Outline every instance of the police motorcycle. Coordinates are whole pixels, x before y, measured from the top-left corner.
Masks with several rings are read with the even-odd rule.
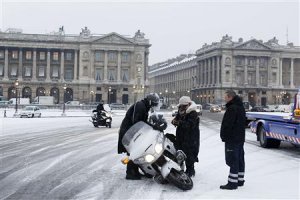
[[[162,184],[168,182],[183,190],[188,190],[192,189],[193,185],[193,181],[184,171],[184,160],[187,158],[183,151],[175,149],[173,142],[164,134],[162,129],[159,127],[165,125],[156,121],[154,125],[151,122],[151,116],[150,119],[150,125],[142,121],[135,124],[128,130],[122,139],[122,143],[126,149],[129,154],[130,155],[122,160],[123,164],[127,164],[131,159],[143,171],[145,175],[149,175],[153,176],[155,181]],[[157,116],[155,120],[161,120],[163,116]],[[166,129],[166,122],[165,127]]]
[[[89,120],[93,123],[94,127],[104,126],[107,127],[111,128],[112,120],[112,116],[110,112],[103,110],[102,110],[99,115],[97,111],[98,110],[93,110],[92,113],[93,111],[92,117],[91,115],[92,120]]]

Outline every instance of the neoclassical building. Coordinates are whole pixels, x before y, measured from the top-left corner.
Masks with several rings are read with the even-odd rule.
[[[167,105],[173,104],[177,104],[180,97],[184,95],[190,95],[191,90],[195,85],[197,81],[197,69],[198,71],[196,56],[192,54],[187,55],[183,54],[173,59],[170,59],[164,62],[155,64],[149,67],[149,73],[150,91],[159,93],[162,100],[163,98],[163,103]]]
[[[163,73],[167,80],[171,79],[174,85],[182,80],[177,77],[181,77],[182,72],[176,69],[185,68],[184,73],[190,74],[186,79],[186,84],[179,84],[179,86],[174,88],[175,94],[181,90],[180,87],[187,91],[190,91],[193,100],[199,103],[224,103],[223,98],[224,91],[228,89],[233,89],[242,97],[244,101],[248,101],[253,105],[277,104],[282,103],[287,104],[291,102],[293,97],[300,85],[300,48],[295,46],[291,43],[284,45],[280,45],[277,39],[273,38],[266,42],[254,39],[244,42],[241,37],[237,42],[232,41],[232,37],[225,35],[220,42],[215,42],[210,45],[205,44],[200,49],[196,51],[196,57],[192,60],[198,64],[192,64],[188,67],[185,63],[174,61],[174,64],[169,64],[168,67],[156,67],[151,66],[150,69],[155,68],[157,76],[154,77],[149,75],[151,86],[150,88],[159,88],[160,83],[158,81],[162,75],[158,75]],[[169,69],[173,73],[166,73]],[[158,73],[159,69],[163,72]]]
[[[101,99],[108,103],[119,103],[130,104],[143,97],[148,87],[147,72],[148,66],[149,40],[144,38],[144,34],[138,30],[133,37],[123,36],[114,32],[109,34],[99,35],[91,34],[87,27],[83,28],[80,34],[76,35],[66,35],[62,26],[58,32],[50,34],[25,34],[15,29],[11,29],[5,32],[0,32],[0,95],[7,99],[16,97],[16,91],[18,91],[18,96],[32,99],[38,96],[54,96],[56,104],[64,101],[77,100],[84,102],[99,102]],[[17,79],[19,83],[17,90],[14,84]]]

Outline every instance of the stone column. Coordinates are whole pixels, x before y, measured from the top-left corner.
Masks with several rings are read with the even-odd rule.
[[[60,76],[60,81],[63,82],[64,82],[65,73],[64,75],[65,72],[64,67],[64,52],[65,51],[61,50],[61,55],[60,60],[61,58],[60,63],[60,73],[61,71]]]
[[[90,66],[91,64],[90,68],[90,72],[89,77],[91,81],[94,81],[95,79],[95,63],[94,65],[95,61],[95,51],[93,50],[89,53],[91,53],[90,60]]]
[[[248,78],[247,74],[248,70],[248,62],[247,64],[248,60],[246,56],[245,58],[244,73],[244,81],[245,85],[248,85]]]
[[[5,55],[4,70],[4,79],[8,79],[8,50],[6,47],[5,51]]]
[[[279,86],[282,87],[283,87],[282,81],[283,77],[281,76],[283,76],[282,72],[283,58],[280,58],[279,67]]]
[[[268,81],[267,83],[268,85],[267,86],[269,87],[274,85],[272,82],[272,72],[271,61],[271,57],[268,57],[267,62],[267,73],[268,79],[267,77]]]
[[[108,55],[106,54],[108,54],[107,50],[105,50],[104,55],[104,81],[107,81],[107,77],[108,63]]]
[[[207,72],[207,59],[205,59],[204,62],[204,83],[205,87],[206,87],[208,83],[207,79],[208,81]]]
[[[212,78],[211,75],[212,65],[211,58],[210,58],[206,61],[208,61],[208,85],[211,85]]]
[[[220,56],[215,57],[217,58],[217,62],[216,66],[217,64],[216,69],[217,74],[216,81],[216,85],[220,85]]]
[[[50,52],[48,49],[47,54],[47,61],[46,76],[46,81],[49,82],[50,82],[50,70],[51,72],[50,67],[50,58],[51,60],[50,56]]]
[[[212,85],[215,85],[215,65],[216,61],[215,63],[215,57],[212,57]]]
[[[35,48],[33,51],[33,63],[32,76],[32,80],[35,81],[36,81],[36,77],[37,67],[36,63],[37,53]]]
[[[231,70],[232,68],[231,73],[231,77],[230,75],[231,79],[231,85],[232,85],[236,86],[237,84],[236,75],[236,71],[235,58],[236,57],[232,56],[231,63]]]
[[[22,65],[23,65],[22,59],[23,57],[22,49],[20,49],[19,52],[19,64],[17,77],[19,81],[22,80],[23,74],[23,69],[22,71],[23,67]]]
[[[75,50],[74,55],[74,80],[77,80],[77,76],[78,77],[77,75],[78,71],[77,73],[78,65],[78,52],[79,51]]]
[[[280,64],[280,58],[278,58],[276,59],[277,63],[276,78],[276,86],[279,87],[280,85],[280,66],[279,68]]]
[[[201,81],[200,82],[200,86],[203,86],[204,81],[203,78],[203,74],[204,72],[203,67],[203,63],[204,62],[200,61],[200,77],[199,77]],[[177,91],[178,91],[178,90],[177,89]]]
[[[294,60],[295,59],[291,58],[291,63],[290,78],[290,86],[291,88],[295,88],[294,83]]]
[[[259,86],[260,85],[260,81],[258,80],[260,80],[259,73],[259,59],[257,56],[256,61],[256,86]]]
[[[117,82],[121,82],[121,51],[118,51],[118,55],[117,68]]]

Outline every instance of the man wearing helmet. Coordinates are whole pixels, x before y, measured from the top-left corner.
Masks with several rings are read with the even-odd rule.
[[[195,176],[194,163],[198,161],[198,155],[200,142],[199,139],[200,135],[199,124],[200,120],[196,111],[197,106],[190,98],[189,96],[182,96],[179,100],[178,108],[178,112],[176,116],[172,121],[172,124],[177,127],[176,130],[176,137],[175,146],[177,150],[181,150],[187,155],[186,162],[186,172],[189,177]]]
[[[143,99],[137,102],[130,107],[126,113],[126,114],[121,124],[119,132],[118,147],[118,153],[120,154],[124,152],[127,153],[126,149],[125,148],[122,143],[122,139],[128,129],[136,123],[140,121],[142,121],[147,122],[148,118],[148,113],[150,109],[154,107],[159,106],[159,96],[155,93],[150,93]],[[138,166],[131,161],[127,164],[126,177],[126,179],[134,180],[138,180],[141,179],[141,175],[138,170]]]

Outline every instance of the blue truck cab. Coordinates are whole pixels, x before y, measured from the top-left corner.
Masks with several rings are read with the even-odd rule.
[[[295,96],[294,107],[292,113],[279,113],[257,112],[247,112],[246,115],[248,121],[250,121],[250,127],[251,131],[257,135],[257,141],[259,141],[261,146],[265,148],[279,148],[281,141],[286,141],[298,146],[300,145],[300,88],[298,92]]]

